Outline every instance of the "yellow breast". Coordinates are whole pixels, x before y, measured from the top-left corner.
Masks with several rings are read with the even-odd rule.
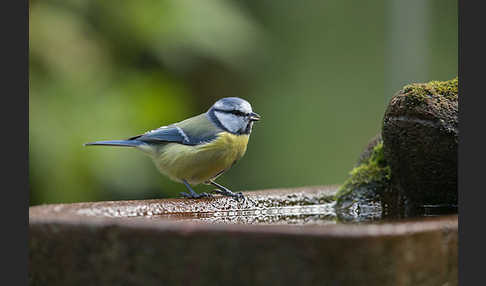
[[[194,146],[190,146],[174,143],[170,143],[161,148],[158,153],[154,158],[155,163],[161,173],[165,174],[175,181],[187,180],[191,184],[196,185],[207,181],[222,172],[228,169],[245,154],[249,138],[249,135],[236,135],[222,131],[215,140],[205,144]]]

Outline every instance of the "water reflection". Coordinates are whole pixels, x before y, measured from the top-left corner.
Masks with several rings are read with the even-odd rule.
[[[333,203],[322,204],[298,206],[273,207],[257,209],[251,209],[231,211],[202,212],[171,214],[148,216],[146,217],[150,219],[167,219],[196,222],[209,223],[236,224],[269,224],[276,225],[280,224],[297,225],[326,225],[340,223],[377,223],[388,222],[403,219],[411,219],[421,217],[430,217],[457,213],[457,206],[443,205],[430,205],[418,207],[412,211],[408,211],[407,214],[391,213],[383,213],[378,205],[373,213],[365,209],[366,215],[360,214],[360,210],[354,210],[353,213],[336,211]]]
[[[151,217],[153,219],[172,219],[188,221],[194,221],[208,223],[246,224],[282,224],[305,225],[313,224],[317,225],[336,224],[337,218],[334,208],[334,203],[300,206],[274,207],[261,209],[234,211],[227,211],[200,213],[159,215]]]
[[[336,206],[335,195],[337,190],[337,186],[318,186],[299,189],[277,190],[270,190],[248,193],[245,200],[236,200],[231,198],[216,196],[210,199],[195,200],[175,199],[136,201],[115,201],[89,205],[84,205],[74,211],[78,215],[119,218],[145,218],[156,221],[165,219],[206,223],[241,224],[267,224],[314,225],[324,225],[340,223],[378,223],[423,217],[457,214],[457,206],[443,205],[426,205],[413,208],[409,206],[405,207],[394,207],[378,202],[352,203],[344,208]]]

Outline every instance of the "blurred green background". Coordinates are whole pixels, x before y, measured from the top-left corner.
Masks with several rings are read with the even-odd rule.
[[[404,84],[417,81],[448,80],[457,75],[457,0],[384,0],[370,1],[340,0],[304,1],[282,0],[278,1],[168,0],[144,1],[52,0],[48,1],[30,0],[30,39],[29,156],[30,204],[173,197],[185,188],[158,173],[150,158],[132,149],[102,147],[85,148],[82,143],[106,139],[122,139],[205,112],[218,98],[232,96],[244,97],[263,118],[254,128],[246,156],[218,181],[236,191],[342,183],[367,142],[380,131],[382,117],[388,100]],[[197,192],[210,190],[209,186],[198,186]]]

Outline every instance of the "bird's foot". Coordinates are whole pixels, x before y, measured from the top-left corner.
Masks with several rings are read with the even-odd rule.
[[[180,192],[180,194],[184,197],[194,199],[205,198],[209,198],[213,196],[209,194],[204,192],[199,194],[194,191],[186,180],[182,180],[182,181],[186,187],[189,192],[188,193],[184,192]]]
[[[241,199],[245,200],[244,194],[243,196],[242,192],[236,192],[236,193],[224,188],[220,188],[222,189],[216,189],[212,192],[219,194],[224,195],[222,196],[227,196],[232,197],[239,201]]]
[[[211,198],[212,196],[212,195],[205,192],[198,194],[194,192],[194,193],[179,192],[181,193],[179,194],[186,198],[196,199],[205,198]]]

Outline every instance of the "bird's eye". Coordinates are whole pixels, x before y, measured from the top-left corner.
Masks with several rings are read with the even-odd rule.
[[[248,116],[251,114],[243,112],[239,110],[227,110],[219,109],[215,109],[215,111],[226,113],[228,113],[238,116]]]
[[[238,116],[244,116],[247,114],[243,112],[238,110],[233,110],[229,112],[231,113]]]

